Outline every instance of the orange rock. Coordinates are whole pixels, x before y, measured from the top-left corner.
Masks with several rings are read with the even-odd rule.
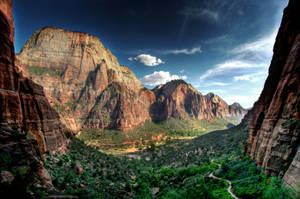
[[[22,70],[18,70],[15,64],[14,43],[14,25],[12,17],[12,8],[11,10],[12,1],[2,0],[0,3],[0,37],[1,41],[0,50],[0,104],[1,108],[0,115],[0,125],[8,125],[19,130],[20,132],[27,131],[37,140],[41,152],[53,152],[63,150],[67,142],[65,134],[67,130],[61,123],[58,115],[48,102],[44,94],[43,88],[22,75],[26,73],[26,68],[22,68],[23,72],[19,73]]]
[[[209,120],[217,118],[223,118],[232,116],[236,116],[243,117],[247,111],[240,106],[241,105],[228,106],[228,104],[218,96],[212,93],[210,93],[205,96],[199,92],[189,84],[182,80],[175,80],[163,85],[161,85],[155,88],[154,91],[156,95],[156,101],[151,107],[151,112],[153,120],[164,120],[170,117],[173,117],[179,119],[187,119],[192,118],[202,120],[200,119],[205,119]]]

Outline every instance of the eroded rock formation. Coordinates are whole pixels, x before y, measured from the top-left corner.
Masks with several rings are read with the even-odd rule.
[[[247,146],[248,151],[259,166],[264,168],[266,174],[283,177],[284,181],[288,184],[296,188],[295,182],[300,182],[300,163],[299,159],[300,153],[300,117],[299,113],[300,109],[300,25],[299,20],[300,16],[299,12],[300,4],[299,0],[290,0],[288,7],[284,10],[284,14],[274,47],[274,55],[269,70],[269,75],[267,79],[263,90],[258,100],[252,109],[245,118],[243,122],[250,124],[250,133]]]
[[[0,124],[3,125],[9,126],[23,133],[28,132],[31,137],[37,140],[41,152],[54,152],[64,150],[66,143],[66,137],[67,129],[61,125],[57,112],[51,107],[46,98],[42,87],[20,74],[15,65],[14,42],[14,25],[12,17],[12,11],[11,7],[12,1],[1,1],[1,20],[0,25],[1,29],[0,36],[1,41],[0,58]]]
[[[113,128],[125,131],[142,124],[147,120],[151,121],[148,111],[153,96],[146,95],[142,85],[133,73],[126,66],[120,66],[115,56],[106,48],[103,45],[98,38],[84,33],[67,31],[62,29],[56,28],[46,27],[34,33],[17,57],[20,64],[26,66],[33,80],[42,85],[51,104],[58,111],[62,117],[65,125],[74,130],[78,130],[82,127],[97,128]]]
[[[156,96],[156,102],[152,105],[151,110],[152,118],[155,120],[164,120],[170,117],[181,119],[191,118],[200,120],[205,119],[210,120],[218,118],[223,118],[230,117],[234,116],[242,118],[245,114],[246,110],[236,103],[234,106],[228,106],[228,104],[218,96],[212,93],[210,93],[204,96],[189,84],[182,80],[174,80],[164,85],[160,85],[153,90]]]
[[[11,197],[26,192],[26,185],[24,188],[24,183],[34,183],[34,179],[39,179],[39,183],[49,188],[53,188],[51,182],[51,178],[43,166],[42,158],[41,154],[45,152],[64,152],[68,141],[67,136],[69,131],[60,123],[59,116],[53,108],[49,104],[44,94],[42,87],[22,75],[22,71],[18,70],[15,64],[14,43],[14,24],[12,16],[12,0],[1,0],[0,3],[0,138],[1,172],[0,177],[1,195],[3,191],[11,191],[12,193]],[[28,179],[28,182],[23,181],[19,179]],[[12,191],[9,187],[15,187]]]
[[[214,99],[209,99],[203,96],[190,85],[180,81],[174,81],[163,86],[160,90],[157,88],[153,91],[145,89],[133,73],[126,66],[120,66],[115,56],[106,48],[103,45],[98,38],[84,33],[67,31],[59,28],[46,27],[40,30],[36,31],[23,48],[21,52],[17,57],[18,61],[19,70],[25,72],[25,67],[34,81],[42,85],[51,104],[59,113],[65,125],[75,131],[81,128],[111,128],[123,131],[131,130],[147,121],[158,120],[162,120],[171,117],[182,119],[190,116],[196,119],[204,119],[221,118],[230,116],[229,106],[222,100],[213,103],[209,103]],[[245,112],[241,107],[240,111],[231,112],[238,116],[242,116]]]

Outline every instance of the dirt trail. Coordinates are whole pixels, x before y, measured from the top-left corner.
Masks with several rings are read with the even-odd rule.
[[[234,195],[231,189],[232,189],[232,185],[231,181],[224,179],[225,181],[229,183],[229,188],[228,186],[227,190],[234,199],[240,199],[238,197]],[[213,171],[212,173],[210,173],[209,177],[219,180],[220,180],[222,179],[213,175]]]

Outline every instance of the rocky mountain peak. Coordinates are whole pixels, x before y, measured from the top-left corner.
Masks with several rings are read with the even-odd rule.
[[[191,85],[182,80],[173,80],[163,85],[159,85],[151,91],[144,88],[142,84],[128,67],[124,66],[120,66],[116,58],[101,42],[98,38],[85,33],[69,31],[63,29],[50,27],[46,27],[35,32],[25,45],[19,55],[17,55],[18,65],[23,66],[28,69],[29,74],[32,79],[43,86],[51,104],[60,113],[63,123],[75,131],[81,128],[112,128],[124,131],[130,130],[142,124],[146,121],[157,120],[161,121],[170,117],[174,117],[180,119],[186,119],[190,118],[199,119],[205,119],[222,118],[230,116],[229,107],[220,97],[216,96],[212,99],[208,99],[199,92]]]
[[[234,103],[229,106],[240,108],[241,107],[242,107],[239,103],[235,102]]]
[[[51,69],[56,75],[61,77],[66,82],[70,84],[76,83],[79,84],[83,83],[89,75],[105,62],[107,67],[108,79],[107,78],[108,83],[115,82],[126,82],[131,90],[137,90],[143,88],[143,86],[133,73],[128,72],[128,69],[120,66],[117,59],[101,42],[99,38],[86,33],[70,31],[59,28],[49,27],[45,27],[35,32],[22,49],[20,54],[17,55],[17,59],[28,67],[36,67]]]
[[[163,97],[167,97],[171,94],[177,89],[179,89],[183,87],[187,87],[194,92],[199,93],[193,86],[185,82],[184,80],[179,79],[177,80],[173,80],[169,82],[165,83],[167,84],[160,85],[154,88],[153,90],[156,94],[157,96],[162,94],[165,96]]]
[[[210,92],[211,93],[206,94],[205,97],[210,100],[214,103],[226,103],[227,104],[222,98],[215,94]]]
[[[147,110],[150,102],[145,102],[146,98],[140,99],[144,93],[140,92],[144,87],[134,74],[125,66],[120,66],[116,58],[101,42],[97,37],[85,33],[70,31],[59,28],[50,27],[46,27],[35,32],[25,45],[17,58],[19,65],[23,66],[28,69],[29,74],[32,79],[43,86],[51,104],[60,113],[63,123],[75,131],[80,129],[84,125],[90,125],[94,128],[104,128],[111,126],[118,128],[122,130],[136,127],[128,122],[123,122],[117,121],[121,118],[114,118],[114,122],[108,124],[95,116],[95,106],[99,106],[99,99],[107,100],[111,99],[103,96],[104,93],[109,93],[122,104],[126,100],[133,102],[139,99],[139,102],[144,101],[143,106],[132,109],[143,109]],[[131,110],[131,114],[137,114],[137,116],[131,116],[137,120],[134,124],[138,125],[147,120],[151,120],[150,116],[142,115],[140,117],[137,110]],[[110,85],[121,85],[120,95],[117,95],[115,87]],[[127,100],[125,96],[131,97]],[[115,103],[113,107],[118,108]],[[126,120],[126,117],[120,120]],[[108,111],[114,111],[109,109]]]

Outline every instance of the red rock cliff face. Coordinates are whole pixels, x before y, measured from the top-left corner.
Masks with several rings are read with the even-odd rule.
[[[0,46],[0,126],[8,126],[22,132],[28,132],[30,136],[37,141],[40,151],[43,152],[49,151],[50,152],[62,151],[65,147],[67,139],[65,134],[67,131],[61,124],[57,113],[49,104],[44,94],[42,87],[36,84],[31,80],[22,76],[21,74],[17,73],[15,65],[14,42],[14,25],[12,17],[12,9],[11,7],[12,1],[1,1],[0,2],[0,41],[1,39]]]
[[[205,96],[200,93],[189,84],[182,80],[174,80],[164,85],[158,86],[153,90],[156,95],[156,101],[151,107],[151,113],[154,120],[164,120],[170,117],[173,117],[179,119],[186,119],[191,118],[200,120],[205,119],[210,120],[218,118],[224,118],[234,116],[243,117],[246,112],[240,105],[235,108],[230,109],[227,103],[218,96],[212,93]]]
[[[40,30],[36,31],[23,48],[20,54],[17,55],[19,70],[24,72],[26,67],[30,75],[34,81],[42,85],[45,89],[46,95],[52,105],[59,113],[65,125],[75,131],[81,128],[108,128],[117,129],[123,131],[128,131],[149,121],[156,120],[160,121],[172,117],[179,119],[185,119],[189,117],[196,119],[208,119],[221,118],[233,116],[241,117],[245,114],[245,110],[239,106],[234,106],[231,108],[221,99],[215,95],[211,96],[211,99],[202,95],[191,86],[182,81],[174,81],[152,91],[145,89],[133,73],[126,66],[120,66],[115,56],[106,48],[103,45],[98,38],[85,33],[67,31],[62,29],[47,27]]]
[[[48,189],[53,189],[50,176],[43,166],[42,153],[47,152],[51,152],[64,151],[67,143],[67,139],[65,134],[67,130],[60,123],[58,114],[52,109],[45,96],[42,87],[36,84],[31,80],[23,76],[20,70],[15,67],[14,40],[14,24],[12,16],[12,0],[0,0],[0,153],[2,158],[6,156],[6,161],[0,161],[1,170],[0,175],[0,193],[3,197],[8,195],[12,198],[32,198],[28,194],[27,188],[34,186],[38,183]],[[22,168],[22,174],[17,173]]]
[[[296,187],[294,183],[300,180],[300,128],[299,113],[300,103],[300,29],[299,16],[300,2],[297,0],[290,0],[288,7],[285,9],[284,14],[274,47],[274,55],[269,70],[269,75],[267,79],[263,90],[258,101],[255,103],[253,108],[245,118],[247,118],[242,122],[250,124],[250,133],[247,146],[248,151],[259,166],[265,169],[266,174],[284,177],[285,182],[290,185]]]
[[[34,33],[17,57],[20,64],[26,66],[32,79],[45,87],[46,94],[52,106],[59,112],[63,119],[64,124],[73,130],[77,130],[82,127],[95,128],[113,128],[125,131],[130,130],[146,121],[152,121],[148,110],[153,97],[145,98],[142,85],[133,73],[125,66],[120,66],[115,56],[106,48],[103,45],[98,38],[84,33],[67,31],[62,29],[47,27]]]

